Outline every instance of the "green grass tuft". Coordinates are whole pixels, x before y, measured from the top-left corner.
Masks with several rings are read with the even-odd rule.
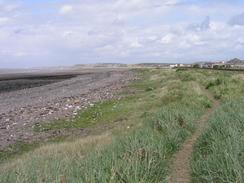
[[[219,109],[213,114],[210,120],[210,126],[206,132],[202,135],[195,147],[193,155],[192,166],[192,182],[200,183],[215,182],[213,183],[233,182],[240,183],[244,182],[244,114],[244,100],[228,102],[226,103]]]

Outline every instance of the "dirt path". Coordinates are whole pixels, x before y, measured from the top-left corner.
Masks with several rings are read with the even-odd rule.
[[[174,155],[172,164],[171,169],[172,171],[169,179],[169,183],[189,183],[191,179],[190,175],[191,173],[190,164],[191,156],[193,151],[193,147],[198,138],[203,132],[205,129],[207,125],[206,124],[208,121],[210,114],[220,105],[219,101],[215,100],[212,94],[206,90],[202,89],[207,96],[213,101],[213,104],[211,108],[207,110],[204,114],[200,119],[198,123],[197,128],[194,134],[186,140],[179,151]]]

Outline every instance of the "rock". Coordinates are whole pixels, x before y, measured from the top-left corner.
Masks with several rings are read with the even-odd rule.
[[[122,88],[126,82],[133,79],[134,76],[127,71],[120,71],[112,72],[108,75],[99,71],[99,73],[93,73],[88,75],[84,75],[67,80],[45,86],[26,89],[25,91],[21,90],[7,93],[5,98],[0,93],[0,122],[1,128],[0,140],[1,138],[0,146],[5,146],[14,143],[14,139],[19,139],[19,140],[27,138],[30,141],[34,141],[40,138],[44,138],[51,135],[46,132],[43,134],[33,133],[35,134],[24,134],[30,131],[36,126],[34,124],[39,122],[56,120],[66,118],[70,119],[79,114],[78,111],[87,109],[89,107],[93,107],[95,103],[112,99],[117,97],[115,93]],[[10,134],[15,134],[14,138],[9,138]],[[7,138],[9,139],[9,143],[5,143]]]

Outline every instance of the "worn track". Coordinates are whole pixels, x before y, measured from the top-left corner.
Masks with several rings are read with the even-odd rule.
[[[212,107],[205,112],[198,122],[196,130],[194,134],[186,140],[179,151],[173,156],[173,160],[171,168],[171,174],[169,179],[169,183],[189,183],[191,179],[191,175],[190,164],[194,144],[204,131],[207,125],[207,124],[209,117],[214,110],[220,105],[219,101],[215,100],[212,94],[208,91],[204,89],[202,89],[205,95],[206,94],[213,102],[213,103]]]

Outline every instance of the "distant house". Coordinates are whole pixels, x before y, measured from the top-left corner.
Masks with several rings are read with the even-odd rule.
[[[192,64],[184,64],[184,67],[190,67],[188,68],[192,67]]]
[[[233,59],[229,61],[225,62],[226,61],[209,62],[199,62],[192,65],[192,67],[198,68],[213,69],[244,69],[244,60],[241,60],[236,58],[234,59]]]
[[[216,62],[212,64],[212,68],[214,69],[218,69],[225,68],[227,67],[227,63],[226,65],[224,61],[220,61],[222,62]]]
[[[170,64],[169,67],[172,68],[176,68],[178,64]]]
[[[204,68],[213,68],[213,63],[208,62],[201,64],[201,66],[199,67]]]
[[[184,67],[189,66],[185,64],[170,64],[169,67],[171,68]]]

